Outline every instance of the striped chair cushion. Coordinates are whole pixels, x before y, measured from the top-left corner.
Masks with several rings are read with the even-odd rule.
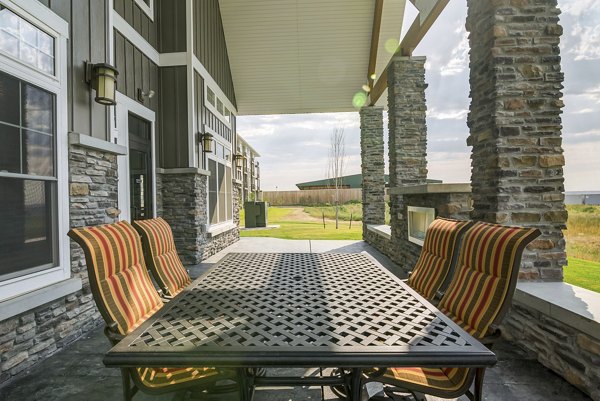
[[[220,374],[216,369],[212,368],[136,368],[137,373],[139,376],[142,383],[147,387],[155,389],[166,387],[175,384],[179,384],[201,379],[209,378]]]
[[[174,296],[178,293],[191,282],[191,280],[178,255],[175,246],[172,231],[168,223],[160,217],[153,219],[133,221],[133,225],[140,234],[142,238],[142,244],[147,256],[148,264],[158,284],[162,288],[166,295]]]
[[[139,236],[135,229],[127,222],[123,221],[117,223],[83,228],[76,228],[71,230],[68,235],[84,249],[90,283],[98,307],[106,322],[116,322],[120,334],[127,334],[133,330],[159,309],[163,304],[156,291],[150,279],[145,265]]]
[[[427,299],[432,299],[445,281],[451,268],[452,262],[455,255],[456,245],[462,235],[472,223],[471,221],[464,221],[442,218],[436,218],[427,229],[423,246],[418,260],[408,280],[408,284]]]
[[[465,233],[460,249],[457,265],[457,270],[438,308],[474,336],[480,338],[488,334],[488,330],[499,315],[504,303],[512,299],[511,284],[515,280],[518,273],[522,253],[526,245],[540,234],[539,230],[531,228],[510,227],[487,223],[477,222]]]
[[[381,381],[396,385],[405,386],[408,384],[412,389],[416,386],[421,386],[424,388],[437,390],[441,393],[448,392],[456,392],[465,386],[470,373],[468,368],[410,368],[393,368],[387,369]]]

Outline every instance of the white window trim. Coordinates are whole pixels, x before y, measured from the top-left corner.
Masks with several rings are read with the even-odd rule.
[[[221,222],[215,223],[211,223],[210,206],[210,198],[207,193],[206,212],[208,217],[207,220],[207,226],[208,224],[207,232],[211,233],[214,235],[227,231],[229,226],[233,224],[233,184],[234,172],[233,168],[232,161],[216,157],[214,153],[207,154],[207,160],[206,168],[208,171],[208,160],[214,160],[218,164],[223,164],[231,169],[231,175],[232,181],[227,183],[230,187],[230,192],[232,197],[230,213],[231,217],[230,219]],[[215,141],[214,146],[216,151],[216,142],[220,142],[231,150],[231,144],[225,140],[221,141]],[[218,204],[218,197],[217,199],[217,206]],[[229,144],[229,146],[225,145]]]
[[[228,109],[233,117],[233,111],[229,107],[229,103],[226,99],[226,97],[221,97],[218,93],[218,91],[214,89],[214,87],[209,85],[204,78],[204,103],[205,107],[209,110],[224,124],[230,129],[232,129],[231,118],[228,122],[224,114],[222,114],[217,110],[216,105],[214,107],[208,100],[208,88],[215,94],[215,104],[220,100],[223,104],[223,110]]]
[[[144,0],[135,0],[135,2],[140,8],[150,19],[150,20],[154,22],[154,0],[149,0],[149,4],[146,4]]]
[[[0,282],[0,301],[17,297],[50,285],[69,279],[71,275],[70,249],[67,234],[69,227],[68,157],[67,92],[67,52],[68,24],[48,8],[36,1],[22,0],[0,0],[0,3],[54,37],[55,41],[55,76],[51,76],[30,65],[18,61],[4,54],[0,55],[0,69],[5,72],[23,81],[31,83],[56,94],[56,159],[57,199],[57,221],[58,265],[51,268],[26,275],[16,277]]]

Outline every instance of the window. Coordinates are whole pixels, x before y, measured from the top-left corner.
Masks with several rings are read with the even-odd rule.
[[[0,228],[0,291],[0,301],[32,293],[36,290],[52,284],[63,282],[70,277],[69,242],[65,235],[68,225],[68,199],[67,82],[67,50],[68,24],[49,9],[34,2],[0,0]],[[31,298],[34,305],[38,298]]]
[[[230,161],[231,150],[223,145],[217,142],[216,147],[217,151],[215,156],[209,156],[208,163],[208,169],[211,174],[209,178],[209,197],[208,201],[209,205],[209,220],[211,225],[232,221],[232,169]]]
[[[46,73],[54,75],[55,70],[54,53],[54,38],[36,27],[7,8],[0,5],[0,51],[40,70]]]
[[[227,122],[231,122],[231,111],[230,113],[229,109],[225,108],[225,112],[224,115]]]
[[[209,88],[207,88],[207,99],[208,103],[212,105],[212,106],[216,106],[216,97],[214,92]]]
[[[216,107],[218,112],[222,115],[224,114],[224,108],[223,104],[221,100],[217,98],[217,105]]]

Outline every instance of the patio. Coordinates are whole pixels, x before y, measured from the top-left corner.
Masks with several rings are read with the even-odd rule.
[[[109,346],[100,326],[33,368],[25,376],[3,388],[0,393],[0,400],[77,400],[96,400],[117,399],[121,398],[121,380],[119,370],[104,368],[102,359]],[[499,361],[495,367],[488,370],[485,382],[486,399],[490,401],[499,400],[585,400],[589,398],[535,360],[535,356],[520,349],[509,342],[503,340],[495,349]],[[385,256],[363,241],[337,241],[285,240],[266,238],[243,238],[236,243],[191,269],[191,276],[196,277],[222,258],[226,254],[232,252],[254,252],[259,249],[268,249],[273,252],[325,253],[330,252],[367,252],[395,274],[401,275],[401,270]],[[258,389],[255,400],[317,400],[321,398],[321,388],[302,388],[284,389]],[[137,394],[135,400],[161,400],[182,399],[176,395],[152,396]],[[338,400],[327,387],[324,392],[324,400]],[[237,395],[213,396],[217,400],[237,400]],[[381,388],[369,386],[370,395],[376,392]],[[317,375],[318,370],[309,370],[304,374]]]

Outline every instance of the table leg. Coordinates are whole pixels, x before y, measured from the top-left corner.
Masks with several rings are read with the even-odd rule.
[[[252,401],[253,396],[254,392],[254,377],[248,374],[248,369],[242,368],[243,369],[238,369],[240,401]]]
[[[350,385],[350,393],[349,397],[350,401],[360,401],[361,397],[361,392],[362,388],[361,383],[362,369],[358,368],[353,368],[351,372]]]

